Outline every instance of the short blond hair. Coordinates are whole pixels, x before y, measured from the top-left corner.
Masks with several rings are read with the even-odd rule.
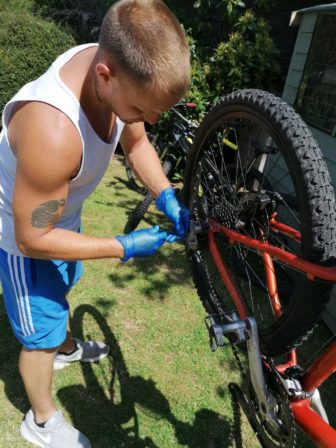
[[[105,16],[101,27],[99,39],[99,50],[111,63],[115,69],[120,71],[127,79],[135,82],[138,87],[153,88],[179,98],[184,95],[189,85],[191,73],[189,47],[183,29],[173,14],[162,0],[120,0],[111,7]]]

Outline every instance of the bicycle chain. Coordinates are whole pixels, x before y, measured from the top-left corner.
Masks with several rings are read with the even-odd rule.
[[[209,288],[211,297],[218,312],[218,315],[225,314],[225,313],[217,297],[218,297],[212,282],[211,277],[206,264],[201,253],[202,252],[199,252],[199,256],[204,270],[206,275]],[[246,378],[246,372],[240,359],[236,345],[231,341],[228,338],[228,343],[230,344],[235,360],[240,372],[244,379]]]
[[[221,204],[217,204],[215,207],[215,213],[219,219],[222,223],[230,228],[236,228],[239,222],[238,218],[238,214],[229,201],[225,200],[226,207]],[[218,315],[225,314],[225,310],[223,310],[222,306],[219,301],[218,296],[212,282],[211,277],[206,264],[200,251],[198,251],[198,254],[207,279],[207,286],[213,303],[217,311]],[[235,360],[240,372],[245,380],[246,372],[239,357],[238,351],[234,343],[228,339],[228,341],[231,347]],[[202,298],[202,294],[199,294],[202,302],[206,310],[207,308],[204,303]],[[198,170],[202,165],[202,161],[200,159],[198,166]],[[200,180],[199,172],[197,175]],[[197,220],[197,214],[196,217]]]
[[[247,374],[246,369],[244,368],[239,356],[237,348],[235,344],[230,341],[229,341],[234,357],[244,381],[246,380]]]

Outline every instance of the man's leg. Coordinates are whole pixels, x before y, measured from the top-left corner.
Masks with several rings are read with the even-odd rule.
[[[40,350],[30,350],[23,348],[20,355],[19,366],[20,371],[32,408],[35,417],[36,423],[41,423],[45,422],[55,413],[56,409],[53,403],[51,391],[53,372],[53,367],[54,357],[56,349]]]
[[[20,427],[20,433],[26,440],[39,446],[75,448],[90,448],[91,444],[87,437],[65,421],[61,413],[57,411],[53,403],[51,391],[53,372],[53,364],[56,349],[31,350],[23,348],[20,355],[19,367],[21,375],[23,379],[27,394],[33,408],[26,415]]]
[[[66,338],[64,342],[59,346],[58,351],[60,352],[67,353],[71,352],[75,349],[76,345],[76,343],[73,337],[72,336],[70,326],[69,319],[68,317],[67,325]]]
[[[90,448],[91,444],[87,437],[65,421],[61,412],[56,410],[52,398],[51,389],[52,383],[54,358],[56,349],[31,350],[23,348],[20,355],[19,368],[32,408],[26,415],[20,427],[20,433],[27,441],[39,446],[75,448]]]
[[[54,370],[58,370],[70,365],[74,362],[78,361],[89,362],[95,362],[99,361],[108,355],[109,351],[109,347],[105,343],[97,341],[82,341],[76,338],[73,338],[70,327],[70,319],[68,316],[66,332],[66,337],[63,343],[58,347],[54,361]]]
[[[61,274],[64,270],[62,263],[45,260],[39,260],[8,254],[0,248],[0,275],[6,308],[14,334],[24,347],[20,353],[19,368],[32,408],[27,413],[20,426],[20,433],[25,440],[38,446],[58,448],[91,448],[88,438],[67,422],[60,411],[56,411],[52,398],[51,389],[55,355],[57,349],[66,340],[68,312],[68,305],[65,299],[69,286]]]

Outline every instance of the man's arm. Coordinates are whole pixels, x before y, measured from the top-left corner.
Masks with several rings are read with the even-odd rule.
[[[123,149],[132,169],[140,180],[148,189],[156,199],[155,203],[160,210],[174,223],[175,231],[179,236],[184,236],[187,232],[189,228],[189,210],[176,198],[176,194],[169,181],[164,173],[159,159],[155,150],[148,140],[143,123],[135,123],[130,125],[126,125],[122,134],[121,142]]]
[[[19,248],[25,255],[37,258],[70,260],[112,257],[121,258],[125,254],[122,244],[114,238],[97,238],[54,227],[62,215],[67,200],[69,179],[76,173],[80,165],[82,152],[82,145],[77,130],[67,117],[61,112],[48,105],[41,103],[29,103],[17,111],[12,119],[9,128],[9,136],[12,148],[17,158],[17,170],[13,196],[13,206],[16,240]]]
[[[153,196],[156,197],[165,189],[171,185],[163,171],[161,163],[155,150],[148,140],[143,123],[133,123],[135,124],[125,125],[120,141],[125,154],[133,171],[146,188],[150,191]]]

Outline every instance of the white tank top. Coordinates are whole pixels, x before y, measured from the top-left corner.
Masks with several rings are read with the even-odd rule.
[[[95,132],[83,111],[75,94],[62,82],[59,73],[63,65],[79,52],[91,46],[95,46],[98,44],[84,44],[71,49],[57,58],[45,74],[36,80],[25,85],[5,106],[2,118],[3,129],[0,134],[0,247],[11,254],[22,255],[17,246],[15,240],[12,206],[12,197],[15,178],[17,161],[8,141],[7,132],[8,124],[17,103],[21,101],[40,101],[51,105],[60,110],[69,117],[77,129],[82,141],[82,158],[80,170],[75,178],[70,181],[67,202],[62,216],[56,227],[77,231],[81,224],[81,213],[83,201],[90,195],[102,178],[108,166],[117,144],[124,126],[123,122],[117,117],[112,137],[109,143],[104,142]]]

